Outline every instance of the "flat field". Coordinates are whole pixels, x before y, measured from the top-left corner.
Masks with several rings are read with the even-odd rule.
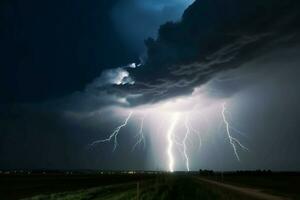
[[[222,176],[222,180],[216,176],[201,176],[189,174],[153,174],[149,175],[145,174],[119,174],[101,175],[97,174],[83,175],[77,175],[48,174],[44,175],[0,175],[0,199],[7,200],[27,199],[32,200],[91,200],[146,199],[152,200],[161,199],[168,199],[172,200],[181,199],[199,199],[203,200],[216,199],[241,200],[262,199],[269,199],[273,200],[280,199],[299,199],[299,195],[300,191],[297,185],[289,185],[299,183],[299,176],[262,176],[258,177],[252,176],[234,176],[226,175]]]

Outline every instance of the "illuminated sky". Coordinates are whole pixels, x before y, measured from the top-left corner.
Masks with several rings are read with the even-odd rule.
[[[224,170],[257,169],[290,170],[300,170],[299,147],[300,94],[299,81],[300,69],[299,32],[300,4],[295,0],[281,1],[277,0],[263,1],[218,1],[200,0],[194,1],[164,0],[121,0],[94,2],[83,2],[53,1],[47,3],[31,0],[25,3],[21,1],[5,2],[0,5],[2,15],[0,23],[5,27],[1,33],[1,61],[0,86],[3,96],[0,100],[0,168],[61,169],[112,169],[191,170],[205,169]]]

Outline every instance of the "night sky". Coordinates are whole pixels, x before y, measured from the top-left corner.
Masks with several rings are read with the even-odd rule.
[[[170,170],[170,156],[172,156],[174,170],[187,170],[187,161],[191,170],[207,169],[220,170],[246,170],[251,169],[300,170],[300,105],[300,2],[296,0],[227,0],[106,0],[94,1],[64,0],[40,1],[5,0],[0,3],[0,163],[0,169],[111,169]],[[116,138],[102,143],[125,121]],[[173,145],[170,150],[170,138]]]

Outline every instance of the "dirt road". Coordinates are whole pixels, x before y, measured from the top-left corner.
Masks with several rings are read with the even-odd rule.
[[[241,187],[227,184],[215,181],[210,180],[203,178],[197,178],[201,181],[214,185],[228,189],[234,191],[244,194],[257,199],[266,200],[287,200],[287,198],[282,197],[269,194],[264,193],[261,191],[257,189]]]

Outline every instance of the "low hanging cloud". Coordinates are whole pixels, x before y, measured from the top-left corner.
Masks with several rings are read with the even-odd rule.
[[[146,42],[148,57],[144,65],[138,69],[129,69],[128,71],[133,78],[135,83],[131,85],[120,85],[112,87],[108,89],[111,93],[125,95],[132,95],[136,97],[127,99],[130,105],[135,105],[147,103],[153,103],[162,100],[178,96],[191,94],[195,88],[200,86],[206,83],[222,73],[232,69],[236,69],[260,56],[264,55],[274,49],[299,43],[300,39],[296,36],[299,32],[300,11],[299,13],[300,4],[297,0],[288,0],[283,2],[278,0],[269,0],[265,1],[251,0],[243,1],[233,0],[229,2],[204,0],[198,0],[186,10],[180,22],[168,22],[160,27],[158,38],[155,40],[150,38]]]
[[[95,80],[89,85],[88,84],[87,89],[90,88],[94,88],[103,87],[109,85],[119,85],[134,84],[134,80],[130,77],[129,72],[122,68],[115,68],[117,69],[112,69],[106,70],[102,73],[100,77]]]
[[[55,110],[73,111],[86,112],[92,112],[101,108],[109,106],[117,106],[115,105],[124,106],[128,106],[129,104],[126,98],[129,95],[125,95],[125,93],[112,93],[109,88],[116,86],[122,86],[131,85],[135,84],[135,82],[128,72],[128,69],[134,69],[138,68],[142,64],[131,63],[126,66],[108,69],[103,71],[99,77],[85,87],[84,91],[79,91],[65,97],[52,101],[44,103],[44,107],[51,108]]]
[[[93,140],[106,137],[121,119],[113,115],[111,109],[99,110],[113,106],[127,107],[152,103],[192,93],[196,87],[212,84],[223,92],[222,97],[235,94],[239,90],[243,89],[240,99],[232,99],[236,102],[231,111],[238,111],[237,122],[245,126],[254,144],[251,149],[253,157],[246,160],[247,167],[260,168],[282,169],[299,170],[299,134],[297,134],[299,118],[299,66],[299,30],[300,26],[299,1],[293,0],[242,0],[199,0],[186,10],[181,22],[164,24],[160,29],[158,39],[147,39],[148,57],[141,65],[132,63],[127,66],[106,70],[83,90],[63,98],[37,105],[22,105],[2,106],[0,114],[0,144],[0,165],[6,168],[42,168],[65,169],[72,168],[119,169],[121,163],[129,160],[130,165],[142,169],[139,164],[147,158],[143,152],[131,157],[124,157],[124,153],[111,155],[111,146],[107,145],[93,151],[87,151],[85,146]],[[258,73],[254,75],[256,83],[246,89],[239,79],[247,71]],[[219,159],[212,159],[209,150],[202,163],[213,163]],[[122,135],[130,134],[136,127],[128,128]],[[219,164],[211,164],[207,168],[218,169]],[[131,149],[126,136],[126,148]],[[239,165],[228,170],[243,168]],[[231,161],[227,159],[230,166]]]
[[[70,109],[93,110],[108,106],[135,106],[143,104],[149,104],[175,97],[189,95],[193,93],[195,89],[224,74],[230,79],[238,73],[232,73],[228,75],[228,71],[236,70],[275,49],[298,44],[300,40],[297,36],[300,30],[299,26],[300,16],[300,3],[295,0],[288,0],[284,2],[277,0],[257,1],[244,1],[232,0],[231,2],[203,0],[197,0],[185,11],[180,22],[169,22],[161,26],[157,40],[150,38],[146,41],[147,51],[147,59],[143,61],[142,65],[133,63],[123,67],[106,70],[83,91],[74,94],[61,102],[70,102],[66,105],[73,105]],[[243,87],[241,83],[239,87],[223,88],[227,85],[221,83],[213,85],[223,89],[222,96],[232,95]],[[273,67],[266,64],[266,68]]]

